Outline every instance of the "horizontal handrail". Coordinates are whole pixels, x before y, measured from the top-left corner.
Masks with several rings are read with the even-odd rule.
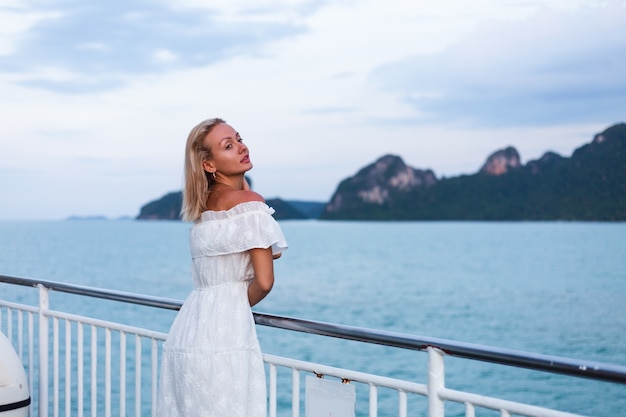
[[[70,284],[53,281],[17,277],[0,275],[0,282],[4,282],[16,285],[31,287],[35,287],[42,286],[49,289],[61,292],[109,300],[118,301],[141,305],[173,310],[179,310],[182,305],[182,300],[133,293],[86,286],[75,284]]]
[[[254,312],[255,322],[260,325],[307,333],[406,349],[424,351],[430,347],[436,348],[451,356],[510,366],[580,377],[603,381],[626,384],[626,366],[592,361],[581,360],[549,355],[429,337],[322,322]],[[0,275],[0,281],[16,285],[36,287],[41,286],[56,291],[173,310],[181,309],[182,301],[173,299],[57,282]]]
[[[436,348],[451,356],[517,367],[588,378],[610,382],[626,384],[626,367],[607,363],[579,360],[557,356],[534,353],[523,351],[462,342],[430,337],[356,327],[344,325],[277,316],[255,312],[255,320],[257,324],[302,332],[407,349],[424,351],[430,347]]]

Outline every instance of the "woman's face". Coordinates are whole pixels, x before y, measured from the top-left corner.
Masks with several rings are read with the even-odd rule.
[[[203,145],[210,150],[213,158],[203,161],[203,167],[206,171],[211,173],[218,172],[227,175],[243,174],[252,168],[252,164],[249,157],[249,151],[239,134],[229,125],[225,123],[221,123],[213,127],[213,128],[204,140]]]

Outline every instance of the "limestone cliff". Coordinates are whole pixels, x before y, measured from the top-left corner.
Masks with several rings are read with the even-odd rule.
[[[373,163],[360,170],[356,175],[341,182],[331,200],[326,207],[326,211],[331,213],[353,208],[365,204],[383,205],[391,201],[398,192],[405,193],[414,191],[418,189],[431,187],[438,181],[432,170],[422,170],[408,167],[399,156],[391,155],[385,155]]]
[[[517,169],[521,167],[520,155],[516,149],[510,146],[502,150],[499,150],[490,155],[485,163],[480,170],[481,173],[498,176],[499,175],[505,174],[513,169]]]

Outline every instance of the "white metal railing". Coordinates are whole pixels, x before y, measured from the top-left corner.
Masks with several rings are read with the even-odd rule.
[[[31,396],[37,400],[31,403],[31,416],[82,416],[145,415],[145,408],[153,409],[156,401],[158,344],[167,334],[122,324],[51,310],[40,310],[22,304],[0,301],[0,321],[2,312],[6,312],[6,336],[12,341],[17,340],[16,349],[26,368]],[[134,413],[127,413],[128,398],[127,388],[133,384]],[[43,287],[40,291],[41,306],[45,306],[49,290]],[[18,331],[14,332],[12,326],[13,314],[17,314]],[[28,317],[28,326],[25,330],[20,324],[25,313]],[[118,355],[113,355],[113,338],[117,341]],[[24,335],[29,342],[26,354],[23,349]],[[150,358],[149,366],[144,364],[146,355]],[[134,346],[134,350],[129,349],[129,338]],[[113,404],[117,404],[120,410],[113,410]],[[113,360],[114,356],[118,363],[114,367]],[[147,393],[149,401],[142,400]]]
[[[12,342],[27,371],[32,400],[30,416],[101,416],[154,415],[156,399],[159,356],[165,333],[49,309],[50,289],[59,291],[175,310],[181,307],[181,301],[73,285],[4,276],[0,275],[0,282],[39,288],[39,306],[34,306],[0,300],[0,328]],[[427,399],[428,417],[443,417],[445,401],[463,404],[466,417],[473,417],[477,408],[496,410],[504,417],[512,415],[543,417],[572,417],[577,415],[446,388],[444,358],[448,355],[607,381],[626,384],[626,367],[602,363],[586,362],[436,339],[429,339],[406,335],[255,313],[257,324],[298,331],[428,352],[428,381],[423,384],[265,354],[264,359],[269,369],[269,417],[276,417],[278,412],[287,412],[278,406],[278,393],[288,391],[289,387],[279,386],[278,369],[291,372],[291,417],[300,417],[301,375],[313,374],[359,385],[366,390],[365,408],[370,417],[378,416],[378,393],[380,389],[393,390],[397,396],[398,416],[403,417],[409,414],[409,395]],[[133,410],[126,409],[131,402]]]

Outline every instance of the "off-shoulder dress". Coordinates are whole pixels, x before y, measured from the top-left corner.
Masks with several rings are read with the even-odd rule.
[[[157,405],[157,417],[203,416],[208,417],[265,417],[267,412],[265,372],[252,314],[246,292],[254,274],[248,250],[255,248],[271,248],[274,256],[287,249],[287,243],[280,227],[272,216],[274,210],[261,201],[242,203],[228,210],[204,212],[198,222],[193,225],[190,232],[190,245],[194,289],[188,296],[173,323],[163,346]]]

